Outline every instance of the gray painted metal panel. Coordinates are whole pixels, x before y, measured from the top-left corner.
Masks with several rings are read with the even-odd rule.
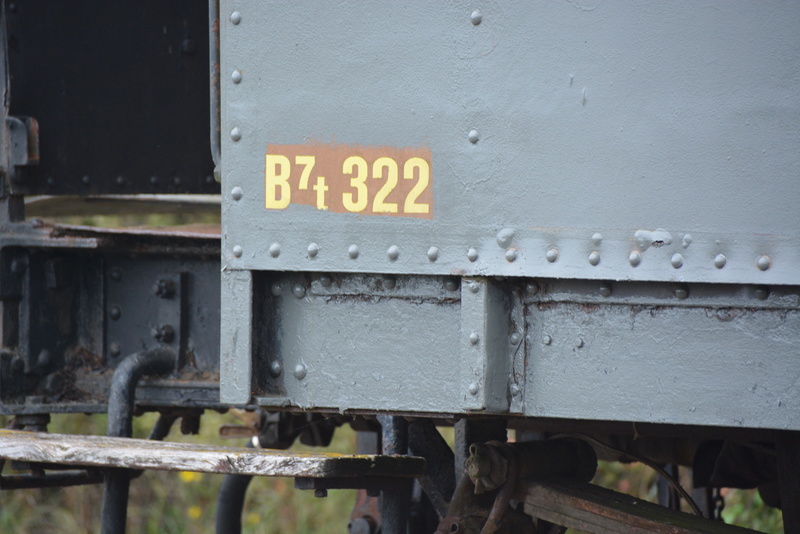
[[[252,273],[248,271],[227,271],[223,269],[221,288],[221,314],[220,337],[221,342],[220,359],[220,401],[224,403],[237,404],[248,404],[253,396],[251,387],[253,354],[252,343],[253,333],[252,310],[253,288]]]
[[[234,269],[526,276],[558,278],[778,284],[800,282],[800,186],[800,118],[796,74],[800,60],[800,4],[755,2],[604,2],[469,2],[353,3],[223,0],[221,10],[223,219],[223,262]],[[267,143],[331,142],[398,147],[430,146],[435,204],[431,220],[335,213],[295,204],[281,211],[264,209],[264,159]],[[355,260],[346,253],[353,243],[362,251]],[[483,14],[479,25],[470,20],[476,6]],[[472,128],[480,134],[476,144],[467,139]],[[433,245],[440,250],[434,261],[426,254]],[[391,260],[386,251],[398,246],[399,256]],[[317,255],[307,253],[312,242],[320,248]],[[230,21],[232,11],[240,12],[239,24]],[[474,262],[466,256],[471,247],[478,254]],[[237,127],[237,142],[227,134]]]

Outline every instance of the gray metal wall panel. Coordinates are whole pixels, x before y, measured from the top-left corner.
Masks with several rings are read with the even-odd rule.
[[[320,271],[537,276],[572,278],[787,284],[798,283],[800,202],[800,107],[797,102],[796,74],[800,60],[800,5],[762,2],[608,2],[588,5],[566,2],[394,3],[266,2],[223,0],[222,9],[224,260],[231,268]],[[424,220],[331,213],[293,204],[285,210],[264,210],[264,156],[267,143],[296,144],[334,140],[338,143],[399,146],[426,145],[433,151],[434,219]],[[474,26],[469,17],[476,6],[482,11],[482,23]],[[352,243],[362,250],[355,261],[346,252]],[[466,138],[473,127],[481,133],[476,145]],[[440,248],[436,262],[426,256],[431,245]],[[386,257],[391,245],[400,248],[397,260]],[[312,241],[321,251],[313,258],[306,251]],[[479,253],[474,263],[466,257],[471,246]],[[236,186],[243,191],[238,202],[229,195]],[[640,253],[639,266],[630,265],[632,252]],[[718,255],[725,255],[724,268],[714,266]],[[234,10],[240,14],[239,25],[229,19]],[[242,74],[238,84],[230,76],[235,69]],[[239,127],[238,142],[227,134]]]

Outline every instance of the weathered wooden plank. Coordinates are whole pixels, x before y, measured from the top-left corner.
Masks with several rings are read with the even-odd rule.
[[[323,454],[213,446],[97,436],[83,436],[9,430],[0,430],[0,458],[15,460],[89,466],[234,474],[242,474],[277,477],[307,477],[316,478],[339,477],[416,477],[424,474],[425,462],[423,458],[403,456]]]
[[[618,532],[623,533],[692,534],[751,534],[755,531],[701,518],[685,513],[673,511],[655,504],[590,484],[573,484],[565,485],[548,482],[529,482],[520,483],[514,498],[524,503],[525,513],[553,523],[591,533]]]

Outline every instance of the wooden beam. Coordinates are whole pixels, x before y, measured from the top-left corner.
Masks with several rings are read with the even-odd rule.
[[[394,477],[407,478],[423,476],[426,462],[423,458],[403,456],[322,454],[202,445],[99,436],[70,435],[8,430],[0,430],[0,458],[13,460],[87,466],[176,471],[192,471],[225,474],[241,474],[276,477],[346,478],[351,477]]]
[[[527,514],[555,524],[591,533],[606,533],[610,532],[629,533],[685,534],[751,534],[755,531],[738,527],[680,512],[670,510],[655,504],[590,484],[561,484],[549,482],[523,482],[518,486],[515,499],[523,504]]]

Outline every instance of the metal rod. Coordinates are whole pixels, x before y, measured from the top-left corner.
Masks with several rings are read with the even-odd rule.
[[[116,369],[113,376],[109,394],[107,435],[118,437],[130,437],[132,433],[132,420],[135,401],[135,389],[139,379],[146,375],[158,375],[168,373],[174,369],[176,361],[175,353],[169,349],[161,348],[150,351],[132,354],[125,358]],[[123,469],[113,469],[106,472],[104,478],[104,487],[101,514],[101,534],[121,534],[125,532],[130,477],[130,473]]]
[[[42,476],[31,475],[29,474],[4,476],[0,477],[0,489],[6,490],[19,489],[63,487],[91,484],[95,484],[103,482],[103,475],[101,471],[66,471],[55,473],[48,473]]]
[[[391,489],[383,490],[381,501],[381,533],[386,534],[406,534],[408,519],[412,484],[410,480],[408,484],[403,484],[397,489]],[[408,424],[404,418],[385,415],[380,415],[378,419],[382,427],[382,450],[384,455],[407,455],[408,449]]]
[[[209,0],[209,45],[210,67],[210,144],[212,159],[215,166],[214,175],[217,181],[221,181],[220,174],[221,147],[220,134],[220,104],[221,100],[220,87],[220,55],[219,51],[220,39],[219,0]]]

